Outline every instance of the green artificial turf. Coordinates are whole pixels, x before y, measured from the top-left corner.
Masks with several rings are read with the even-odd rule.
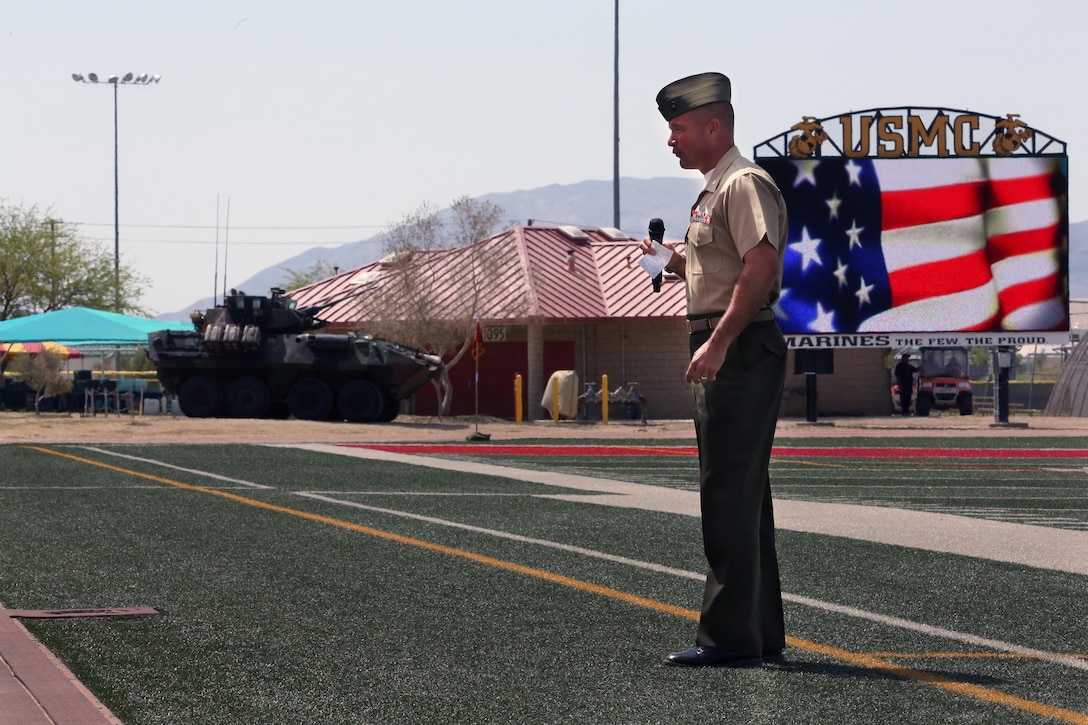
[[[696,518],[540,498],[560,490],[522,480],[258,446],[98,446],[109,450],[267,486],[263,489],[66,445],[46,448],[114,467],[105,468],[19,446],[0,447],[0,601],[13,609],[153,605],[159,617],[26,622],[125,723],[636,723],[717,722],[844,723],[913,722],[1037,723],[1054,721],[1003,700],[955,693],[858,663],[855,654],[900,653],[887,661],[997,693],[1084,714],[1088,695],[1086,671],[1032,659],[963,656],[994,653],[976,646],[786,601],[789,635],[847,653],[839,657],[802,646],[788,649],[788,665],[746,671],[682,670],[660,664],[666,652],[691,646],[701,587],[702,557]],[[784,592],[1052,652],[1075,652],[1088,642],[1088,581],[1082,576],[840,538],[779,531]],[[836,477],[828,466],[775,463],[778,495],[908,506],[976,507],[993,480],[1023,475],[1024,461],[995,461],[992,469],[931,466],[913,490],[882,488],[900,464],[854,466]],[[694,460],[658,457],[549,458],[509,458],[501,463],[691,488]],[[1030,493],[1046,492],[1070,509],[1084,508],[1084,478],[1032,466],[1038,489],[1010,488],[1001,497],[1002,510],[1038,508]],[[546,545],[546,541],[673,568],[672,574]],[[318,490],[335,499],[433,519],[426,521],[297,495]],[[534,572],[586,583],[578,589]],[[227,493],[231,498],[134,474]],[[644,599],[624,602],[602,588]],[[513,541],[489,530],[525,537]]]

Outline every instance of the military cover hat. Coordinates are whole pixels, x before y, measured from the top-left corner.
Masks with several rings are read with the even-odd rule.
[[[714,102],[731,102],[731,86],[729,78],[720,73],[711,72],[690,76],[673,82],[664,87],[657,95],[656,100],[660,112],[667,122],[689,111]]]

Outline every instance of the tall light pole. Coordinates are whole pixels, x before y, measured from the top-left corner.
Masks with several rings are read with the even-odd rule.
[[[614,15],[614,128],[613,151],[614,155],[613,168],[613,192],[614,212],[613,225],[616,229],[620,229],[620,186],[619,149],[620,140],[619,131],[619,0],[615,0]]]
[[[114,138],[115,236],[114,273],[114,302],[116,311],[121,311],[120,294],[119,263],[119,182],[118,159],[118,120],[117,89],[119,85],[148,85],[153,83],[157,84],[162,77],[157,74],[151,75],[144,73],[137,76],[130,72],[119,78],[117,75],[110,75],[106,82],[112,84],[114,93]],[[82,74],[72,73],[73,80],[80,83],[98,84],[100,82],[97,73],[87,73],[86,79]]]

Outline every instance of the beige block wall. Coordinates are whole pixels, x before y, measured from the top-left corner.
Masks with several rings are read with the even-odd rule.
[[[691,417],[692,396],[690,386],[683,380],[688,360],[687,335],[682,323],[672,322],[603,323],[598,325],[571,326],[572,338],[575,343],[576,369],[581,383],[592,382],[600,388],[602,375],[608,374],[608,387],[612,391],[637,381],[639,393],[646,398],[647,417],[661,419],[682,419]]]
[[[834,351],[834,373],[829,375],[816,375],[816,383],[819,415],[881,415],[892,413],[892,403],[890,393],[890,373],[885,364],[889,350],[879,349],[838,349]],[[805,418],[807,414],[806,384],[806,374],[794,374],[794,358],[792,350],[789,357],[782,412],[782,416]]]
[[[609,390],[614,390],[628,382],[637,382],[639,390],[647,401],[647,417],[658,419],[688,419],[692,413],[691,387],[682,379],[688,363],[688,336],[681,321],[556,325],[543,327],[545,340],[565,340],[574,342],[576,371],[580,388],[587,382],[594,382],[599,390],[602,374],[607,374]],[[834,374],[818,375],[816,380],[819,415],[883,415],[892,413],[887,355],[889,351],[884,349],[839,349],[834,352]],[[791,350],[787,362],[787,375],[781,412],[783,417],[806,418],[806,375],[794,373],[794,356]]]

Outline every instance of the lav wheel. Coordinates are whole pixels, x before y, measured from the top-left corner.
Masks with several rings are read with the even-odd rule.
[[[268,411],[271,397],[267,386],[261,379],[254,376],[244,376],[231,381],[226,390],[226,407],[229,414],[234,417],[243,418],[264,418]]]
[[[318,378],[308,377],[301,379],[294,383],[289,392],[288,401],[291,413],[296,418],[306,420],[321,420],[327,418],[333,407],[333,395],[328,385]]]
[[[346,383],[341,387],[337,396],[337,410],[341,417],[347,421],[364,423],[376,421],[382,412],[384,403],[384,397],[378,386],[368,380],[353,380]]]
[[[380,422],[391,422],[397,417],[400,411],[400,401],[388,395],[384,398],[383,408],[377,419]]]
[[[223,402],[223,392],[218,382],[207,376],[194,376],[186,381],[181,387],[178,394],[178,402],[183,413],[188,417],[201,418],[215,417],[220,413]]]

